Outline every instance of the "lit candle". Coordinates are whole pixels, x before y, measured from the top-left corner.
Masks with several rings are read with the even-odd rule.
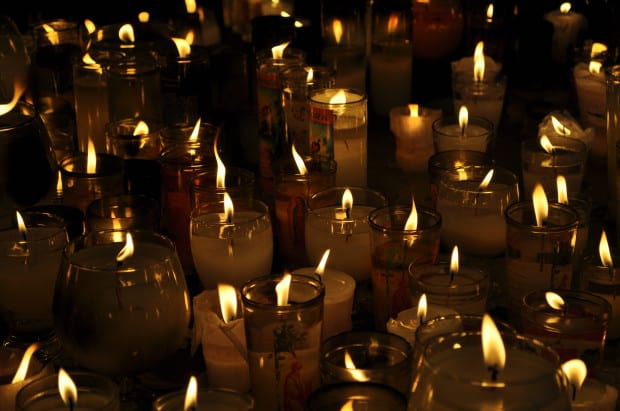
[[[616,410],[616,404],[618,395],[618,391],[615,387],[605,384],[593,378],[587,378],[588,370],[586,365],[581,359],[572,359],[562,363],[562,369],[567,377],[572,390],[571,401],[571,411],[587,411],[591,410],[612,411]]]
[[[39,343],[32,343],[25,350],[17,348],[4,346],[0,348],[0,389],[0,408],[4,411],[15,411],[16,396],[20,389],[33,380],[44,377],[53,373],[53,368],[51,364],[45,365],[33,355],[41,347]]]
[[[194,297],[193,303],[195,322],[192,346],[192,351],[201,345],[207,373],[207,383],[210,388],[220,388],[233,390],[239,392],[249,392],[251,387],[247,357],[246,338],[243,319],[240,315],[237,302],[238,298],[236,289],[228,284],[218,284],[217,290],[206,290]]]
[[[336,184],[342,186],[356,186],[363,187],[367,185],[367,98],[363,92],[353,89],[321,89],[309,94],[310,144],[318,146],[319,150],[313,150],[313,154],[335,160],[338,165],[336,173]]]
[[[403,171],[420,173],[427,171],[428,160],[435,152],[433,141],[432,126],[433,122],[441,117],[442,110],[422,107],[417,104],[410,104],[406,106],[393,107],[390,111],[390,130],[395,135],[396,150],[395,155],[397,164]]]
[[[556,181],[558,195],[557,202],[562,204],[566,204],[573,207],[579,213],[578,223],[578,227],[574,241],[574,251],[577,270],[581,265],[583,256],[588,244],[591,214],[592,208],[592,200],[589,195],[582,193],[574,193],[568,194],[567,182],[563,175],[558,175]]]
[[[341,332],[351,331],[352,327],[351,315],[353,306],[353,300],[356,284],[356,280],[347,273],[326,267],[328,257],[330,256],[331,250],[327,249],[316,268],[308,267],[301,268],[293,271],[292,274],[311,275],[318,275],[325,288],[323,323],[322,339],[324,340]]]
[[[459,110],[458,121],[453,118],[442,117],[434,121],[432,126],[433,131],[435,151],[438,152],[457,149],[464,150],[474,150],[483,152],[487,152],[491,144],[493,132],[493,124],[490,120],[480,117],[470,117],[466,106],[461,106]]]
[[[551,47],[552,57],[554,62],[560,64],[566,64],[572,53],[573,49],[576,45],[577,39],[581,32],[586,29],[588,23],[586,18],[580,13],[571,10],[571,2],[565,2],[561,4],[559,9],[552,10],[544,15],[544,18],[553,24],[554,28]]]
[[[335,87],[365,90],[366,84],[366,62],[365,35],[359,21],[352,19],[333,18],[331,22],[327,21],[326,32],[322,35],[327,44],[323,49],[321,57],[323,63],[335,71]]]
[[[576,139],[584,142],[589,151],[590,147],[591,149],[593,136],[592,135],[591,130],[583,130],[579,123],[566,111],[553,111],[544,117],[538,125],[538,136],[541,137],[545,135],[550,138],[557,137],[566,137]]]

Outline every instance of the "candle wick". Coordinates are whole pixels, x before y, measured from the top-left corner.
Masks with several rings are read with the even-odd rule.
[[[497,381],[498,374],[499,372],[497,366],[493,365],[491,366],[489,366],[488,369],[490,371],[491,375],[490,374],[491,380],[493,382]]]
[[[73,399],[71,398],[69,398],[69,402],[68,407],[69,405],[69,410],[72,411],[74,410],[74,404],[75,406]]]
[[[345,215],[347,220],[350,219],[350,212],[351,208],[350,207],[346,207],[348,208],[345,208]]]
[[[453,281],[455,276],[455,272],[452,270],[450,270],[450,283],[451,285]]]
[[[577,390],[577,386],[575,384],[571,384],[572,390],[572,401],[574,401],[576,400]]]
[[[465,135],[466,124],[465,126],[464,124],[461,128],[461,137],[464,137]]]
[[[425,321],[425,316],[421,314],[420,316],[419,314],[419,321],[418,319],[419,325],[420,326],[424,325]]]

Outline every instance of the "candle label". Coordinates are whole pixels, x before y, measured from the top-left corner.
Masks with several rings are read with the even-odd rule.
[[[333,141],[334,125],[334,119],[333,110],[317,107],[310,105],[309,108],[309,142],[312,155],[332,159],[334,158],[334,145]]]

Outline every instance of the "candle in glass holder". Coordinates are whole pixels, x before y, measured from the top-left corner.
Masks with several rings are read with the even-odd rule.
[[[429,158],[436,153],[433,143],[432,125],[434,121],[440,118],[442,113],[442,109],[436,109],[421,107],[417,104],[410,104],[407,106],[399,106],[393,107],[390,111],[390,130],[395,136],[396,149],[395,156],[397,164],[403,171],[421,173],[427,170]]]
[[[34,355],[39,348],[39,344],[33,344],[24,349],[7,346],[0,347],[0,408],[4,411],[15,411],[16,396],[20,389],[33,380],[44,377],[53,373],[53,367],[49,364],[45,364]]]
[[[573,390],[571,398],[571,410],[576,411],[586,411],[590,410],[611,411],[615,410],[618,397],[618,389],[602,382],[597,379],[588,376],[588,366],[580,359],[571,359],[566,361],[562,364],[562,368]]]
[[[571,10],[571,2],[563,2],[558,9],[553,10],[545,14],[544,18],[553,24],[554,29],[553,34],[551,48],[551,55],[555,63],[562,64],[566,64],[576,45],[577,40],[582,31],[586,29],[587,25],[587,19],[580,13]]]
[[[230,196],[224,193],[224,201],[204,203],[193,209],[190,215],[190,227],[189,231],[191,251],[196,271],[204,288],[213,289],[219,283],[227,283],[237,287],[253,278],[270,274],[273,260],[273,234],[270,213],[266,204],[255,199],[246,199],[238,198],[233,201]]]
[[[572,71],[573,78],[578,104],[580,120],[584,126],[593,128],[595,133],[591,149],[591,155],[595,161],[605,164],[605,159],[607,150],[606,143],[606,78],[601,62],[593,59],[587,63],[581,62],[576,64]]]
[[[366,86],[366,45],[364,28],[358,14],[357,16],[333,16],[324,20],[322,30],[322,36],[326,44],[322,51],[321,57],[321,61],[329,67],[335,72],[335,87],[365,90]]]
[[[489,257],[496,257],[504,254],[506,247],[506,225],[504,214],[509,205],[519,200],[518,176],[506,168],[494,167],[465,166],[452,169],[443,173],[439,180],[436,203],[436,208],[442,217],[441,243],[447,250],[454,245],[458,246],[460,252],[466,255]]]
[[[337,335],[327,339],[321,346],[321,371],[323,384],[327,385],[342,382],[369,382],[385,384],[408,396],[411,389],[412,371],[411,355],[413,349],[405,339],[397,335],[383,332],[367,331],[354,331]]]
[[[601,365],[607,332],[612,313],[611,305],[603,298],[588,292],[575,290],[535,290],[524,296],[521,311],[521,324],[523,334],[543,341],[555,350],[563,362],[575,358],[581,358],[590,362],[592,367]]]
[[[114,196],[106,196],[91,202],[87,208],[85,218],[86,232],[114,229],[140,229],[158,231],[161,217],[161,211],[159,203],[153,198],[142,195],[123,194]]]
[[[369,224],[371,228],[371,236],[370,247],[372,270],[372,285],[375,327],[384,331],[388,318],[396,317],[398,313],[412,306],[409,285],[409,267],[437,262],[439,250],[441,215],[434,210],[423,208],[416,209],[415,202],[411,206],[399,205],[392,205],[379,208],[371,212],[369,216]]]
[[[320,386],[320,372],[319,368],[324,295],[326,290],[319,281],[311,277],[300,275],[285,274],[281,276],[273,276],[261,277],[248,281],[241,289],[250,371],[254,408],[262,410],[289,409],[303,409],[310,393]]]
[[[449,150],[471,150],[487,152],[491,146],[494,129],[493,124],[490,120],[480,117],[469,116],[467,107],[461,106],[459,110],[458,119],[451,117],[442,117],[434,121],[432,126],[433,132],[435,151],[438,152]]]
[[[253,410],[253,401],[251,395],[230,390],[214,389],[206,389],[198,388],[196,392],[196,400],[197,404],[194,408],[195,411],[249,411]],[[153,403],[153,411],[176,411],[183,410],[186,402],[186,390],[180,390],[165,394],[155,399]]]

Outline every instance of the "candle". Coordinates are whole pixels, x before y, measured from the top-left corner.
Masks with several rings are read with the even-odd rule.
[[[253,406],[253,401],[250,395],[229,390],[205,389],[198,388],[196,393],[197,399],[197,405],[194,411],[251,411]],[[153,411],[178,411],[184,409],[186,390],[180,390],[165,394],[155,399],[153,406]]]
[[[524,336],[501,333],[487,314],[485,314],[481,331],[454,334],[435,339],[426,346],[424,352],[424,360],[414,380],[415,389],[409,399],[409,410],[427,410],[432,409],[453,410],[462,409],[463,403],[474,409],[502,409],[506,407],[529,408],[552,410],[566,410],[570,408],[568,383],[564,377],[557,354],[549,347],[536,340]]]
[[[77,147],[79,151],[87,152],[88,146],[88,140],[92,139],[96,152],[106,152],[104,128],[109,121],[109,107],[106,78],[104,77],[102,65],[93,60],[90,54],[86,53],[81,58],[73,63],[73,75],[74,101],[76,117]]]
[[[573,290],[536,290],[526,295],[523,299],[521,311],[521,324],[523,334],[540,340],[554,349],[559,355],[562,361],[578,358],[588,359],[593,367],[598,366],[602,363],[607,331],[612,313],[611,305],[603,298],[588,292]]]
[[[307,266],[307,261],[305,242],[305,215],[309,198],[314,194],[335,185],[336,165],[335,161],[326,162],[308,157],[302,159],[293,146],[291,151],[294,162],[285,159],[278,164],[275,192],[275,207],[277,247],[282,264],[289,268],[296,268]]]
[[[416,0],[412,6],[413,19],[412,24],[413,31],[412,36],[412,40],[414,56],[427,60],[436,60],[444,58],[451,55],[458,47],[462,39],[465,25],[463,11],[462,7],[460,2],[451,0],[427,2],[424,0]]]
[[[573,79],[575,86],[575,91],[577,96],[580,119],[584,126],[594,128],[594,138],[592,142],[591,153],[593,160],[604,165],[607,147],[606,146],[606,77],[600,61],[590,60],[589,63],[580,62],[576,64],[572,71]]]
[[[411,95],[412,67],[411,17],[409,11],[387,10],[376,10],[373,16],[373,31],[371,51],[369,62],[370,83],[369,98],[373,112],[381,116],[389,116],[391,108],[409,103]]]
[[[108,154],[94,152],[94,145],[90,142],[88,152],[79,152],[66,157],[59,164],[61,174],[63,191],[63,203],[80,209],[85,213],[88,206],[92,201],[106,196],[122,194],[124,190],[124,163],[122,158]]]
[[[576,236],[574,243],[575,267],[575,273],[580,272],[583,260],[583,256],[588,244],[589,238],[591,214],[593,205],[592,199],[587,193],[574,193],[568,194],[566,179],[562,175],[558,175],[556,181],[558,196],[557,202],[571,206],[578,212],[578,226]]]
[[[218,389],[226,389],[238,392],[249,392],[251,388],[247,355],[246,338],[243,319],[237,307],[237,290],[229,284],[218,284],[217,290],[205,290],[193,298],[193,310],[195,319],[194,334],[192,346],[201,345],[207,373],[207,383],[209,388]]]
[[[593,134],[591,129],[584,130],[577,121],[573,118],[571,114],[566,111],[556,111],[551,112],[542,119],[538,126],[538,135],[541,139],[542,136],[553,137],[567,137],[582,141],[585,143],[588,151],[591,149],[593,141]]]
[[[108,196],[95,200],[89,204],[86,211],[85,218],[86,231],[97,231],[109,229],[140,229],[158,231],[161,217],[161,211],[159,203],[153,198],[141,195],[123,194],[122,195]]]
[[[309,396],[307,406],[309,411],[343,411],[361,409],[371,411],[380,411],[388,409],[392,411],[405,411],[407,408],[407,397],[398,391],[388,386],[383,384],[364,382],[342,382],[344,383],[324,385],[316,390]]]
[[[189,230],[191,251],[196,271],[204,288],[213,289],[219,283],[228,283],[238,287],[253,278],[266,275],[271,272],[273,256],[273,232],[268,206],[263,202],[253,199],[232,199],[224,193],[224,202],[204,203],[193,209],[190,215],[190,226]]]
[[[427,295],[430,305],[446,306],[461,314],[483,314],[487,308],[487,301],[491,285],[489,274],[476,267],[459,264],[458,246],[454,246],[449,264],[440,262],[436,264],[410,266],[411,290],[413,295]]]
[[[191,307],[185,280],[174,245],[171,240],[152,231],[118,231],[109,230],[89,233],[74,242],[63,255],[54,293],[53,308],[55,330],[68,356],[77,363],[91,370],[111,375],[126,375],[152,369],[182,346],[188,331]]]
[[[414,266],[436,262],[439,250],[439,237],[441,225],[441,217],[436,211],[422,207],[417,210],[414,201],[411,206],[395,205],[378,208],[369,214],[369,224],[371,228],[371,240],[370,244],[372,267],[373,310],[376,329],[384,330],[388,318],[396,317],[398,313],[411,306],[411,300],[408,275],[410,264]]]
[[[558,64],[565,64],[572,54],[579,35],[587,28],[587,20],[582,14],[571,10],[571,2],[563,2],[559,9],[552,10],[544,15],[545,19],[552,23],[554,28],[551,47],[551,53],[553,61]]]
[[[217,125],[203,121],[201,117],[196,120],[191,122],[165,126],[160,130],[161,134],[162,144],[164,150],[172,146],[193,143],[198,143],[210,147],[215,147],[218,137],[221,133],[221,127]]]
[[[324,252],[323,257],[317,267],[305,267],[294,270],[291,274],[297,274],[310,276],[315,275],[319,276],[325,288],[324,306],[322,339],[324,340],[334,335],[344,332],[350,331],[352,327],[351,317],[353,305],[353,301],[356,284],[355,279],[345,272],[329,268],[325,269],[327,257],[331,255],[331,250],[328,249]]]
[[[51,364],[45,365],[33,355],[40,346],[37,344],[32,344],[26,349],[4,346],[0,348],[0,408],[4,411],[15,411],[16,396],[20,389],[32,381],[36,379],[44,377],[53,373],[53,369]]]
[[[316,280],[306,276],[286,274],[282,277],[278,276],[259,277],[248,282],[241,289],[252,390],[254,398],[254,409],[268,410],[283,409],[302,409],[310,393],[320,386],[320,373],[319,369],[321,336],[323,311],[324,286]]]
[[[48,213],[60,217],[64,222],[69,241],[70,241],[80,236],[85,233],[84,213],[78,208],[61,204],[43,204],[26,208],[23,212],[37,212]]]
[[[358,16],[337,16],[324,19],[322,34],[325,45],[322,50],[321,61],[335,72],[335,87],[365,90],[366,86],[366,36],[364,27]]]
[[[355,186],[364,187],[367,183],[367,99],[365,94],[361,91],[353,89],[321,89],[309,94],[309,118],[310,124],[309,137],[313,155],[323,156],[336,161],[338,165],[336,173],[336,184],[340,186]]]
[[[565,177],[569,192],[581,192],[587,159],[587,148],[585,143],[574,138],[549,136],[544,135],[539,138],[527,139],[521,143],[521,167],[523,182],[523,188],[526,196],[530,196],[535,183],[541,183],[546,192],[551,196],[557,198],[556,178],[559,174]]]
[[[207,203],[219,203],[223,201],[224,197],[224,193],[228,193],[232,199],[238,198],[245,199],[249,199],[254,197],[255,183],[255,176],[253,172],[247,169],[233,166],[225,166],[221,159],[217,163],[217,168],[211,168],[198,171],[191,176],[190,183],[190,200],[192,209],[196,208]]]
[[[344,382],[371,382],[384,384],[393,388],[407,396],[411,391],[412,369],[411,356],[412,348],[405,339],[397,335],[383,332],[365,331],[353,331],[334,336],[326,340],[321,346],[321,371],[323,384],[326,385]]]
[[[458,122],[452,117],[443,117],[434,121],[432,126],[433,130],[435,152],[458,149],[463,150],[471,150],[487,152],[492,142],[493,128],[493,124],[487,119],[480,117],[469,117],[467,108],[464,106],[460,106]]]
[[[509,205],[519,200],[519,181],[517,175],[507,169],[500,167],[494,167],[466,166],[457,168],[444,172],[439,181],[436,202],[436,208],[442,217],[441,243],[447,249],[456,244],[464,255],[491,257],[496,257],[505,253],[506,245],[506,225],[504,213]]]
[[[37,339],[43,344],[46,354],[54,356],[59,348],[53,332],[52,303],[54,285],[56,280],[63,250],[68,242],[64,221],[55,215],[38,212],[17,212],[9,217],[5,215],[0,232],[1,259],[3,269],[0,275],[0,298],[2,309],[7,315],[8,338],[16,342],[27,343]]]
[[[586,364],[581,359],[572,359],[562,363],[562,368],[573,390],[571,401],[571,410],[576,411],[596,410],[611,411],[615,411],[618,394],[618,390],[614,387],[603,383],[592,377],[586,378],[588,371]]]
[[[16,409],[23,411],[36,411],[53,410],[62,411],[66,410],[83,411],[120,411],[120,402],[119,387],[109,378],[98,374],[76,370],[69,375],[61,367],[59,373],[40,378],[30,382],[19,391],[16,400]],[[58,376],[64,373],[65,377],[61,380]]]
[[[399,313],[396,318],[390,318],[386,325],[387,331],[400,336],[406,339],[413,348],[415,344],[415,337],[417,329],[428,321],[440,317],[457,314],[457,312],[450,308],[435,304],[428,304],[425,293],[420,298],[417,307],[404,310]]]
[[[508,305],[515,319],[519,317],[523,297],[530,292],[539,289],[567,289],[571,287],[574,256],[573,243],[578,223],[578,214],[572,207],[557,203],[548,203],[544,190],[541,185],[537,184],[531,201],[520,201],[509,206],[505,213],[507,226],[506,239],[506,262]]]
[[[401,106],[393,107],[390,111],[390,131],[394,134],[395,138],[396,150],[395,155],[396,161],[401,170],[408,172],[422,173],[427,170],[429,158],[435,153],[433,142],[432,126],[433,122],[441,117],[442,110],[422,107],[417,104],[410,104],[407,106]]]
[[[368,215],[376,208],[386,206],[387,200],[382,193],[363,187],[333,187],[318,192],[309,199],[305,224],[305,240],[308,259],[311,264],[318,264],[326,248],[331,249],[330,260],[330,267],[349,274],[358,282],[368,282],[371,276],[371,259],[367,252],[370,247],[370,229],[368,225]]]
[[[511,3],[505,5],[501,2],[494,2],[490,1],[486,4],[478,4],[484,6],[470,11],[467,16],[467,25],[468,29],[465,33],[466,37],[465,42],[467,46],[474,45],[480,41],[484,41],[488,54],[499,60],[503,60],[509,29],[507,29],[504,19],[505,9],[512,7]]]

